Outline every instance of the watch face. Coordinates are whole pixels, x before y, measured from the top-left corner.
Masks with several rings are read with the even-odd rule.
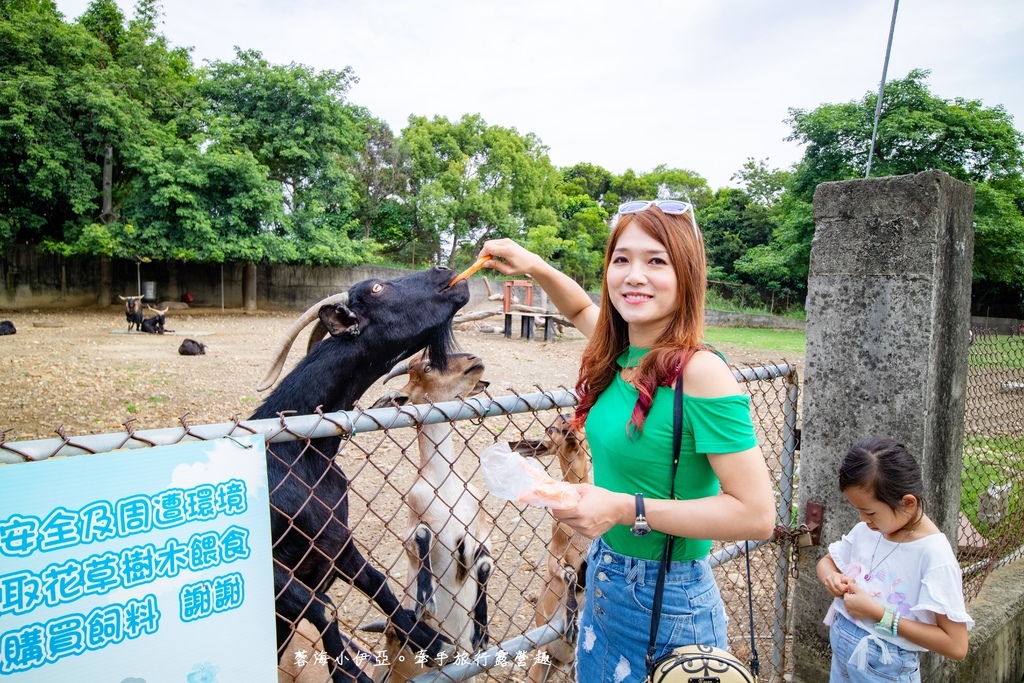
[[[647,535],[650,531],[650,527],[645,520],[637,520],[632,527],[632,531],[634,535],[639,536],[643,536]]]

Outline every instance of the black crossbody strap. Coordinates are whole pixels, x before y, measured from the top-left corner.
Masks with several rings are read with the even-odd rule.
[[[665,576],[668,564],[671,560],[675,536],[666,534],[665,549],[660,563],[652,609],[651,630],[646,657],[647,680],[650,680],[654,667],[656,649],[656,641],[660,620],[664,589]],[[673,433],[672,465],[670,491],[670,499],[674,499],[677,472],[681,447],[683,414],[683,372],[681,368],[675,385]]]
[[[646,657],[647,682],[651,680],[654,669],[656,649],[656,641],[660,620],[663,598],[665,577],[672,555],[674,536],[666,535],[665,548],[659,570],[652,609],[651,630]],[[671,480],[671,499],[675,499],[675,486],[681,446],[681,437],[683,418],[683,373],[681,368],[675,387],[673,431],[673,460]],[[749,551],[749,541],[744,542],[748,588],[748,598],[751,657],[751,672],[755,678],[759,675],[759,656],[755,644],[752,596]]]

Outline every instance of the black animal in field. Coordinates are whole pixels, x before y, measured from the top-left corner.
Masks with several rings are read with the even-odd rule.
[[[181,355],[187,355],[191,356],[200,355],[205,355],[207,347],[205,344],[192,339],[185,339],[179,347],[178,352]]]

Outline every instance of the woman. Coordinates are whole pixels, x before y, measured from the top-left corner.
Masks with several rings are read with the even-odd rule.
[[[575,508],[552,513],[559,519],[595,541],[588,556],[587,599],[580,618],[576,668],[578,681],[644,681],[654,589],[666,533],[677,537],[666,582],[656,658],[681,645],[697,643],[727,648],[727,617],[707,559],[712,540],[768,539],[775,522],[774,498],[768,471],[755,437],[747,397],[720,356],[702,342],[706,264],[703,243],[688,202],[665,200],[622,204],[607,247],[600,308],[577,283],[510,239],[488,241],[480,254],[492,257],[486,265],[506,275],[530,274],[562,314],[589,338],[580,369],[575,422],[585,427],[593,460],[595,485],[577,485],[583,499]],[[684,421],[675,499],[670,501],[673,417],[673,385],[681,370],[684,378]]]

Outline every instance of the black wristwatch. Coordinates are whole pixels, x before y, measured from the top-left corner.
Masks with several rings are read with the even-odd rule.
[[[632,527],[632,533],[636,536],[646,536],[651,530],[645,515],[645,509],[643,496],[640,492],[635,495],[635,507],[636,515],[634,523]]]

